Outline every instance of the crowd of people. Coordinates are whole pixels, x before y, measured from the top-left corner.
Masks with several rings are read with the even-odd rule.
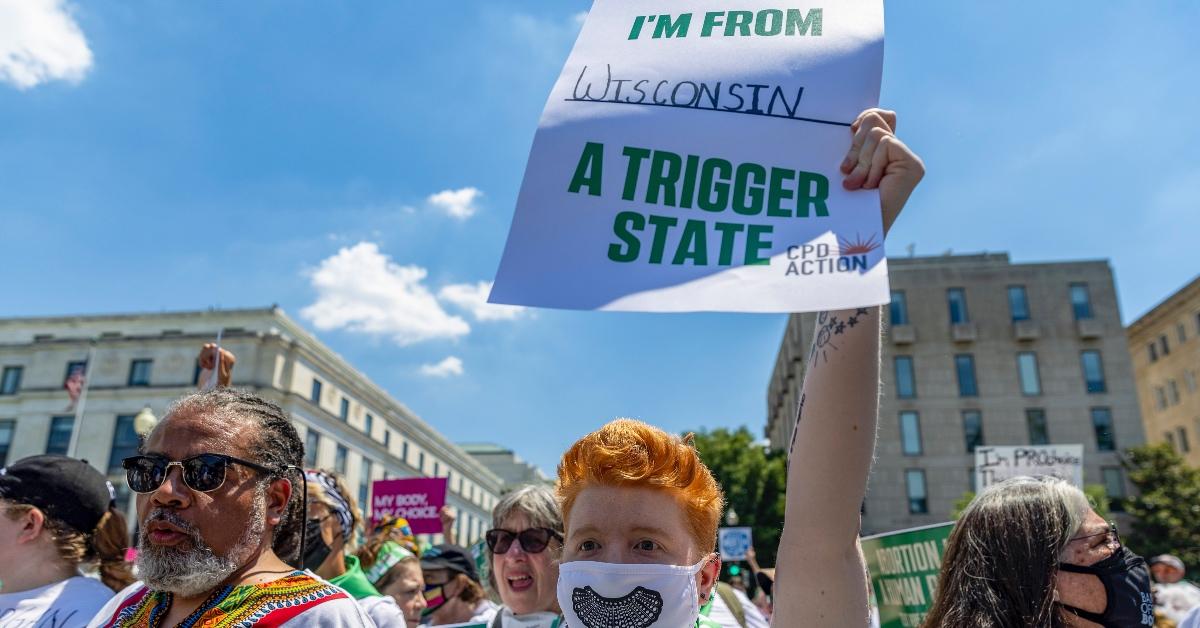
[[[304,443],[283,409],[253,393],[229,388],[234,357],[209,344],[200,355],[221,385],[180,397],[123,466],[137,503],[136,559],[127,563],[127,523],[114,506],[113,489],[90,464],[60,456],[28,457],[0,471],[0,626],[419,626],[481,625],[490,628],[756,628],[764,626],[867,626],[871,622],[866,571],[858,540],[860,511],[875,444],[881,322],[877,307],[820,314],[817,325],[854,317],[858,324],[838,333],[836,351],[814,351],[806,373],[789,457],[784,528],[774,569],[761,568],[750,554],[754,582],[721,583],[722,559],[714,550],[725,503],[723,491],[689,440],[642,422],[619,418],[582,437],[561,456],[556,487],[530,485],[509,492],[496,504],[486,537],[486,577],[469,550],[453,542],[423,547],[404,519],[389,518],[368,529],[353,496],[337,473],[304,467]],[[1172,555],[1147,562],[1124,547],[1115,527],[1097,515],[1082,492],[1063,481],[1021,477],[987,489],[970,504],[952,533],[926,627],[997,626],[1199,626],[1200,589],[1183,582],[1183,563]],[[891,226],[924,171],[920,160],[894,136],[895,114],[870,109],[853,124],[851,148],[842,166],[846,189],[879,189],[885,230]],[[819,328],[816,343],[830,341]]]

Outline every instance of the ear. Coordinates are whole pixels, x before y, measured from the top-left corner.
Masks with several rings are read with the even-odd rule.
[[[21,530],[17,537],[17,543],[30,543],[35,541],[40,537],[45,526],[45,515],[41,510],[35,507],[31,507],[21,518],[18,523],[21,523]]]
[[[719,554],[715,553],[710,553],[705,564],[697,574],[697,588],[699,593],[701,605],[705,604],[715,592],[715,587],[718,580],[722,564]]]
[[[284,477],[271,482],[266,492],[266,510],[265,517],[267,523],[274,527],[278,526],[287,512],[292,492],[292,482]]]

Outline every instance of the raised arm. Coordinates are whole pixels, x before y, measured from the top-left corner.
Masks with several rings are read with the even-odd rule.
[[[819,313],[809,355],[789,457],[785,526],[778,554],[773,625],[783,627],[867,626],[868,622],[867,584],[864,564],[858,544],[860,512],[873,455],[878,408],[881,307],[874,307]],[[895,113],[869,109],[855,121],[850,151],[842,166],[847,190],[879,188],[885,233],[925,172],[920,159],[894,137]]]

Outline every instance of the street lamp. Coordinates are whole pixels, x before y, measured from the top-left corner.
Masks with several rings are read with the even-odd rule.
[[[737,526],[739,519],[738,515],[734,509],[730,507],[727,512],[725,519],[726,525],[732,527]]]
[[[154,414],[149,406],[145,406],[134,418],[133,426],[136,433],[140,436],[144,437],[150,433],[157,424],[159,420]]]

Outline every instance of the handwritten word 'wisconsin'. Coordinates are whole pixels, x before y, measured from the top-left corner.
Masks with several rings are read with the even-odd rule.
[[[789,102],[787,93],[779,85],[714,82],[657,80],[644,78],[614,78],[611,64],[606,64],[606,75],[599,75],[594,71],[589,75],[588,66],[583,67],[572,94],[571,100],[682,107],[777,117],[795,118],[805,87],[797,87],[794,99]]]
[[[823,11],[818,7],[804,13],[798,9],[765,9],[757,12],[745,11],[711,11],[704,14],[699,36],[703,38],[714,37],[739,37],[758,36],[821,36]],[[628,40],[636,40],[646,33],[653,39],[687,37],[691,31],[693,13],[685,13],[675,16],[665,14],[636,16],[628,36]]]

